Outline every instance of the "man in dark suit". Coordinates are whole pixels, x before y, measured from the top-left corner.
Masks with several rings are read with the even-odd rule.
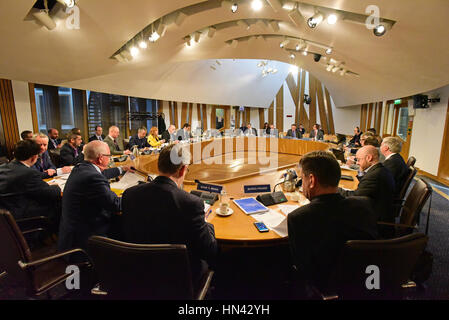
[[[67,144],[66,142],[61,149],[60,153],[61,163],[62,166],[72,166],[77,164],[81,162],[84,158],[81,145],[82,144],[82,140],[81,136],[75,133],[71,133],[68,138]]]
[[[106,138],[105,137],[102,133],[103,133],[102,127],[100,126],[96,126],[95,129],[95,134],[90,137],[89,137],[88,141],[90,142],[96,140],[102,141]]]
[[[0,166],[0,207],[9,210],[15,219],[19,219],[38,216],[47,216],[56,227],[60,214],[61,189],[56,185],[50,185],[43,181],[39,172],[31,168],[37,160],[40,152],[40,147],[35,141],[29,140],[25,140],[17,143],[14,150],[15,159],[8,163]]]
[[[319,140],[324,140],[324,134],[323,130],[320,129],[320,125],[318,124],[314,124],[313,127],[312,131],[310,133],[309,137],[310,139]]]
[[[129,147],[132,151],[133,146],[137,146],[138,149],[148,148],[151,147],[147,140],[147,136],[146,135],[147,131],[146,127],[140,127],[138,130],[138,134],[132,137],[131,138],[129,142]]]
[[[167,142],[173,142],[178,141],[176,138],[176,128],[172,123],[161,135],[161,139],[165,140]]]
[[[340,188],[340,193],[344,196],[365,196],[371,198],[372,206],[379,221],[390,222],[394,222],[393,203],[393,196],[395,187],[395,183],[393,177],[388,169],[383,166],[379,161],[379,154],[377,148],[373,146],[364,146],[363,148],[359,149],[356,155],[357,162],[361,170],[364,171],[364,175],[360,179],[358,187],[355,191],[345,190]]]
[[[125,191],[122,202],[123,216],[123,229],[124,241],[142,244],[155,244],[159,243],[180,244],[185,244],[188,249],[194,283],[196,284],[207,269],[208,265],[214,262],[217,252],[217,244],[214,234],[214,227],[205,221],[204,202],[197,197],[188,193],[181,189],[190,159],[190,152],[179,144],[173,144],[163,149],[159,155],[158,164],[159,175],[153,182],[132,187]]]
[[[360,131],[359,127],[355,127],[354,129],[354,133],[353,137],[348,143],[348,147],[358,147],[362,146],[361,141],[362,132]]]
[[[301,123],[299,126],[299,130],[303,136],[305,133],[305,129]]]
[[[59,139],[59,133],[57,129],[51,128],[48,131],[48,139],[49,137],[48,145],[48,149],[51,150],[56,149],[61,147],[61,139]]]
[[[244,133],[246,135],[252,135],[257,136],[258,134],[257,135],[257,131],[254,127],[253,129],[251,123],[248,123],[246,127],[246,129]]]
[[[381,153],[385,156],[385,160],[383,164],[392,174],[395,181],[395,196],[398,196],[407,177],[408,172],[408,168],[404,160],[400,154],[402,147],[402,143],[400,139],[396,137],[387,137],[383,139],[380,149]]]
[[[346,241],[353,240],[376,239],[377,235],[376,217],[370,206],[369,199],[362,197],[345,198],[338,193],[338,186],[341,176],[341,171],[338,163],[333,154],[325,151],[314,151],[303,156],[300,162],[303,193],[311,202],[307,205],[300,207],[287,216],[289,242],[294,264],[300,272],[303,277],[321,289],[325,289],[332,271],[337,263],[338,256]]]
[[[21,133],[20,135],[22,140],[31,140],[33,135],[33,134],[30,130],[26,130],[22,132]]]
[[[302,134],[298,128],[297,130],[296,124],[292,124],[291,127],[292,128],[287,131],[287,137],[298,138],[302,138]]]
[[[121,205],[120,200],[115,193],[111,191],[108,180],[102,173],[107,167],[111,156],[110,151],[106,143],[99,141],[92,141],[86,145],[84,150],[85,160],[74,167],[64,189],[64,195],[62,203],[62,216],[59,233],[58,249],[62,251],[74,248],[81,248],[86,249],[88,238],[93,235],[97,235],[108,236],[111,218],[112,215],[119,212]]]
[[[46,179],[58,175],[69,173],[71,172],[71,167],[67,166],[57,169],[55,165],[52,162],[49,155],[47,150],[48,144],[48,137],[42,133],[38,133],[33,136],[33,140],[40,146],[40,153],[38,158],[36,162],[32,167],[34,169],[40,172],[42,179]]]

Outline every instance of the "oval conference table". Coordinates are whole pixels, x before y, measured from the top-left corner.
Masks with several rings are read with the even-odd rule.
[[[245,194],[243,190],[244,185],[256,185],[269,184],[272,192],[275,185],[283,181],[282,175],[288,169],[296,169],[301,156],[311,151],[329,149],[330,145],[322,142],[304,140],[257,137],[226,137],[185,144],[192,156],[190,166],[184,182],[184,190],[188,192],[196,189],[196,181],[223,186],[230,199],[230,207],[233,211],[232,215],[224,217],[217,215],[214,211],[219,207],[220,199],[211,207],[212,211],[206,220],[214,225],[216,238],[222,246],[261,246],[274,245],[287,241],[288,237],[282,237],[272,230],[262,233],[258,231],[254,225],[255,219],[245,213],[231,200],[257,196],[257,194]],[[138,171],[154,175],[158,175],[157,164],[158,154],[140,156],[132,162]],[[340,180],[340,186],[349,189],[356,189],[358,181],[355,177],[357,171],[342,169],[342,174],[353,176],[354,181]],[[289,200],[281,205],[299,205],[306,200],[304,196],[300,193],[300,202],[291,200],[293,193],[284,192]],[[283,214],[279,209],[277,204],[268,208]],[[280,192],[282,184],[275,189]],[[129,160],[122,164],[130,164]]]

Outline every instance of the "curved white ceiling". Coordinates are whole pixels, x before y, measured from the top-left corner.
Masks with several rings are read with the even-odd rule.
[[[292,24],[285,9],[276,13],[267,3],[260,12],[251,11],[250,0],[241,1],[237,14],[220,7],[188,16],[180,27],[174,24],[168,25],[165,35],[134,60],[125,64],[108,58],[141,30],[164,15],[191,4],[216,1],[174,0],[167,1],[153,0],[79,0],[80,16],[80,30],[68,30],[61,19],[56,29],[49,31],[33,22],[23,20],[36,0],[1,0],[0,5],[0,77],[4,78],[158,99],[253,106],[267,106],[267,100],[272,100],[286,74],[286,67],[267,81],[262,81],[253,62],[244,67],[244,60],[234,63],[241,68],[233,71],[232,60],[227,60],[220,73],[207,67],[215,59],[259,59],[291,62],[288,53],[280,48],[278,39],[246,41],[233,48],[224,43],[229,40],[259,34],[276,34],[304,38],[334,47],[331,57],[345,62],[345,66],[361,76],[342,76],[327,72],[322,64],[314,62],[311,56],[296,55],[295,63],[312,73],[328,88],[336,105],[345,106],[406,96],[441,87],[449,83],[449,42],[449,1],[445,0],[345,0],[309,0],[308,3],[365,15],[365,8],[374,2],[379,6],[381,17],[396,21],[394,27],[382,37],[377,37],[363,26],[342,21],[333,26],[324,22],[315,29],[308,28],[305,21],[298,27]],[[200,43],[188,49],[183,42],[183,37],[208,26],[233,20],[257,18],[281,20],[279,32],[256,25],[247,30],[238,25],[219,30],[212,39],[202,36]],[[313,51],[325,51],[315,47]]]

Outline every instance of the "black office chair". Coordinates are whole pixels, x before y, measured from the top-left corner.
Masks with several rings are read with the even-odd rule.
[[[198,292],[194,292],[191,276],[189,260],[186,245],[160,244],[132,244],[94,235],[88,241],[88,251],[91,257],[100,282],[98,286],[92,289],[92,294],[101,295],[108,299],[135,299],[178,300],[193,299],[204,300],[212,279],[213,271],[209,271],[202,281]]]
[[[416,162],[416,158],[414,156],[410,156],[408,159],[407,163],[406,163],[408,167],[410,167],[414,166]]]
[[[415,167],[411,166],[409,168],[408,166],[408,171],[407,175],[404,180],[399,194],[397,198],[395,200],[394,198],[394,203],[395,217],[397,217],[401,214],[402,208],[404,204],[407,191],[409,188],[413,179],[416,175],[417,174],[417,170]]]
[[[66,274],[66,268],[69,264],[62,258],[76,252],[84,252],[80,249],[75,249],[56,254],[43,256],[38,252],[31,252],[24,235],[44,231],[40,228],[28,230],[20,230],[13,217],[8,211],[0,209],[0,278],[10,278],[20,285],[26,288],[26,294],[31,297],[39,296],[45,293],[48,294],[51,289],[64,282],[71,274]],[[77,265],[81,268],[91,266],[88,262]]]
[[[386,240],[353,240],[346,242],[336,266],[336,270],[331,279],[329,287],[324,293],[320,292],[322,299],[390,299],[401,298],[405,288],[414,287],[417,285],[410,280],[413,272],[419,258],[423,252],[427,245],[428,237],[421,233],[415,233],[403,237]],[[368,285],[373,285],[375,288],[368,289]],[[378,279],[378,290],[375,286]],[[379,277],[376,280],[376,273]]]
[[[406,199],[400,216],[400,221],[396,224],[394,223],[378,222],[378,224],[383,225],[389,225],[395,227],[395,233],[396,237],[397,237],[412,233],[413,231],[417,229],[416,225],[420,224],[419,223],[420,214],[424,206],[427,201],[431,196],[432,192],[432,188],[430,184],[423,180],[418,177],[415,184]],[[426,230],[425,232],[427,236],[428,231],[430,215],[431,203],[429,203],[429,207],[427,215]]]

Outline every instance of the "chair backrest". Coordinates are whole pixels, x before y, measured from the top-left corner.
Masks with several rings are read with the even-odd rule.
[[[427,245],[428,237],[421,233],[415,233],[399,238],[384,240],[352,240],[347,242],[343,249],[338,262],[335,276],[333,279],[333,287],[341,297],[358,299],[363,298],[378,298],[392,295],[394,296],[401,290],[401,286],[409,281],[418,259]],[[378,279],[379,289],[368,289],[367,285],[371,284],[376,285],[376,275],[378,269]]]
[[[432,192],[432,188],[429,183],[419,178],[417,178],[415,184],[412,189],[408,195],[405,201],[401,214],[400,219],[400,223],[414,226],[418,222],[419,216],[425,204],[429,198]]]
[[[60,150],[61,149],[51,149],[53,150],[49,150],[49,153],[48,151],[51,160],[56,167],[59,167],[61,163]]]
[[[22,270],[18,264],[19,260],[23,262],[30,262],[32,259],[31,251],[23,235],[10,212],[0,209],[0,273],[6,271],[8,276],[12,278],[19,283],[28,287],[29,288],[34,286],[33,283],[32,272]]]
[[[416,158],[412,156],[411,155],[408,159],[407,163],[406,163],[408,167],[414,166],[416,162]]]
[[[408,166],[408,171],[407,175],[404,179],[402,187],[399,193],[398,198],[402,200],[403,199],[405,198],[407,191],[413,179],[417,173],[417,169],[415,167],[411,166],[409,168]]]
[[[99,236],[92,236],[88,242],[88,253],[92,260],[100,282],[100,289],[107,292],[107,298],[118,299],[193,299],[193,290],[188,253],[185,245],[157,244],[134,244],[122,242]]]

